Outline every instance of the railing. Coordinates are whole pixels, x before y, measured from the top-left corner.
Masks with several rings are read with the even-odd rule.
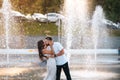
[[[64,50],[68,52],[66,53],[70,53],[71,55],[73,54],[73,57],[71,56],[72,59],[71,60],[71,64],[73,60],[73,63],[79,62],[77,61],[78,59],[79,61],[80,64],[82,63],[86,63],[84,59],[86,59],[86,57],[84,56],[91,54],[95,54],[95,56],[99,55],[99,54],[101,55],[102,53],[102,56],[103,57],[98,56],[96,62],[101,63],[101,62],[104,63],[106,62],[109,63],[107,62],[112,63],[120,63],[120,61],[118,59],[120,56],[118,56],[118,49],[96,49],[98,50],[90,49],[74,49],[66,50],[66,49]],[[35,62],[35,63],[39,61],[39,59],[37,55],[38,54],[38,50],[36,49],[0,49],[1,60],[0,65],[11,64],[17,64],[28,63]],[[77,59],[74,59],[74,56],[75,55],[77,54],[79,55]],[[104,53],[106,56],[103,55]],[[69,56],[70,55],[66,56],[69,57]],[[109,56],[106,55],[111,55]],[[5,57],[4,55],[5,53]],[[79,60],[79,59],[79,58],[81,59]]]
[[[69,52],[67,53],[76,54],[95,54],[93,53],[102,54],[118,54],[118,49],[95,49],[97,50],[93,49],[72,49],[66,50],[65,48],[65,51]],[[0,54],[38,54],[38,50],[36,49],[0,49]]]

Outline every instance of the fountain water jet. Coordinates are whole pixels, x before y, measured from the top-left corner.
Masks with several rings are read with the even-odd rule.
[[[85,37],[88,35],[86,34],[85,36],[85,34],[87,31],[87,26],[88,28],[87,24],[88,25],[86,21],[87,21],[88,17],[87,12],[87,0],[75,0],[77,1],[69,0],[65,0],[64,6],[63,13],[65,17],[65,19],[63,23],[62,34],[63,37],[62,37],[64,41],[63,42],[67,43],[65,44],[65,48],[68,49],[72,48],[75,49],[83,48],[87,45],[84,44],[87,44],[82,41],[86,39],[83,38]],[[81,43],[83,44],[79,45],[80,41]],[[82,10],[81,12],[81,8],[83,8]],[[73,44],[76,46],[71,45]],[[82,36],[84,35],[84,37]],[[79,5],[80,4],[82,5]]]
[[[61,41],[66,49],[68,50],[71,49],[76,49],[85,48],[86,44],[87,43],[84,43],[85,38],[87,38],[87,34],[85,35],[84,36],[86,37],[83,37],[83,33],[84,35],[87,31],[87,26],[86,22],[88,18],[87,13],[87,0],[75,0],[77,1],[71,0],[65,0],[64,5],[63,14],[65,17],[63,23],[62,23],[63,25],[61,30],[62,34]],[[67,54],[68,58],[69,59],[70,59],[70,55],[72,54]],[[79,9],[84,8],[82,11]]]
[[[98,47],[99,42],[98,44],[98,42],[102,36],[102,38],[107,38],[108,34],[106,26],[103,21],[104,21],[105,18],[103,10],[101,6],[97,6],[94,12],[92,19],[92,26],[91,24],[92,28],[92,37],[94,45],[95,53],[95,61],[97,58],[96,59],[97,55],[96,50]],[[102,33],[101,34],[101,32],[102,32]],[[102,43],[101,42],[101,44],[102,44]]]
[[[106,25],[104,23],[105,18],[104,15],[103,10],[101,6],[97,6],[91,20],[90,18],[88,10],[88,0],[65,0],[63,11],[63,15],[65,16],[65,19],[63,23],[62,32],[62,41],[64,45],[67,50],[74,49],[78,49],[79,52],[79,49],[93,49],[93,55],[90,55],[90,50],[87,54],[87,55],[81,57],[82,59],[83,57],[85,61],[84,61],[87,73],[91,71],[96,71],[97,54],[98,51],[97,50],[104,43],[100,40],[102,39],[106,40],[108,35]],[[68,54],[69,59],[70,57],[70,55],[72,54]],[[98,46],[99,44],[100,46]],[[101,32],[103,33],[100,33]]]
[[[9,42],[10,32],[9,32],[11,24],[10,26],[10,20],[11,16],[10,13],[11,9],[11,5],[9,1],[10,0],[3,0],[3,3],[1,11],[3,13],[3,17],[5,30],[5,39],[6,49],[10,49],[9,44]],[[9,52],[7,55],[7,65],[9,68],[8,64],[9,66]]]
[[[11,16],[10,17],[11,5],[9,1],[10,0],[3,0],[3,3],[1,11],[3,13],[4,21],[5,32],[5,36],[6,48],[9,49],[9,35],[10,33],[9,32],[10,24],[9,24]]]
[[[4,36],[0,37],[4,39],[4,41],[3,42],[5,46],[1,45],[3,46],[0,46],[1,47],[8,49],[13,48],[23,48],[24,46],[24,36],[21,27],[19,27],[20,20],[18,23],[16,20],[17,19],[18,20],[20,18],[25,18],[25,15],[20,13],[20,12],[12,10],[12,6],[10,0],[3,0],[2,9],[1,7],[0,12],[2,15],[1,20],[3,23],[4,33],[1,34]],[[18,43],[17,45],[15,44]]]
[[[9,51],[11,50],[11,46],[12,44],[10,43],[13,43],[12,37],[13,39],[12,33],[15,32],[11,29],[13,28],[11,27],[13,22],[14,22],[13,18],[14,14],[12,14],[16,12],[12,10],[12,6],[9,0],[3,0],[2,9],[1,7],[0,11],[2,14],[3,15],[2,18],[4,29],[5,43],[3,44],[5,44],[4,48],[7,49],[5,50],[9,52],[6,54],[6,60],[7,58],[6,63],[7,68],[9,68],[10,60],[10,52]],[[6,79],[8,79],[8,76],[6,76]],[[16,43],[15,44],[16,46]]]
[[[89,13],[88,10],[88,0],[75,0],[77,1],[71,0],[65,0],[63,11],[63,16],[64,14],[65,18],[63,22],[62,32],[62,36],[61,41],[67,44],[64,44],[65,48],[68,49],[93,49],[95,50],[94,54],[95,52],[95,61],[96,59],[96,50],[99,48],[103,48],[100,46],[104,46],[103,40],[101,39],[107,40],[108,33],[107,30],[108,30],[104,22],[105,19],[103,10],[101,6],[97,6],[92,17],[92,19],[90,19],[90,17],[88,13]],[[102,33],[99,32],[103,31],[102,32]],[[98,45],[99,43],[99,47]],[[107,46],[109,46],[108,44]]]

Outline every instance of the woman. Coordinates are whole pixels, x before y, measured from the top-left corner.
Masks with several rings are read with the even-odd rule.
[[[50,46],[50,50],[48,50],[46,45],[45,44],[43,40],[39,40],[41,41],[38,41],[38,46],[39,56],[40,60],[44,60],[47,59],[47,76],[43,79],[46,80],[55,80],[56,78],[56,63],[55,58],[52,58],[52,54],[53,56],[54,54],[53,48],[51,43]]]

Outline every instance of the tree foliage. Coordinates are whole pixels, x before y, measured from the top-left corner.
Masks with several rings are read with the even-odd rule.
[[[11,4],[12,4],[14,10],[20,11],[22,13],[27,14],[31,14],[35,12],[41,12],[41,9],[42,11],[40,4],[41,6],[41,0],[23,0],[25,1],[17,0],[11,0]]]
[[[17,0],[11,0],[11,2],[13,6],[14,9],[21,12],[26,14],[30,13],[31,14],[35,12],[41,13],[45,13],[44,14],[48,12],[58,12],[60,9],[60,5],[62,4],[63,0],[23,0],[25,1]]]
[[[12,4],[14,10],[20,11],[21,13],[28,14],[32,14],[36,12],[37,13],[42,13],[44,14],[50,12],[59,12],[61,10],[61,6],[59,5],[62,5],[64,1],[65,0],[10,0]],[[107,18],[115,22],[120,22],[120,9],[119,11],[120,7],[120,0],[88,0],[90,3],[91,1],[95,2],[92,7],[96,6],[97,5],[102,5],[103,8]],[[0,6],[2,6],[2,1],[4,0],[0,0]]]
[[[120,22],[120,9],[119,11],[120,7],[120,0],[96,0],[96,5],[102,5],[103,8],[106,14],[106,17],[111,20],[115,22]]]

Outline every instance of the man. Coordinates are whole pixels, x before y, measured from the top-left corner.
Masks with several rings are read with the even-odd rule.
[[[58,42],[53,42],[52,38],[51,37],[47,37],[45,38],[46,40],[46,44],[50,45],[49,44],[49,43],[53,43],[53,49],[55,54],[54,55],[54,56],[56,60],[57,71],[56,72],[56,80],[60,80],[61,72],[62,68],[66,76],[67,80],[72,80],[71,77],[68,64],[67,58],[66,58],[63,46]]]

